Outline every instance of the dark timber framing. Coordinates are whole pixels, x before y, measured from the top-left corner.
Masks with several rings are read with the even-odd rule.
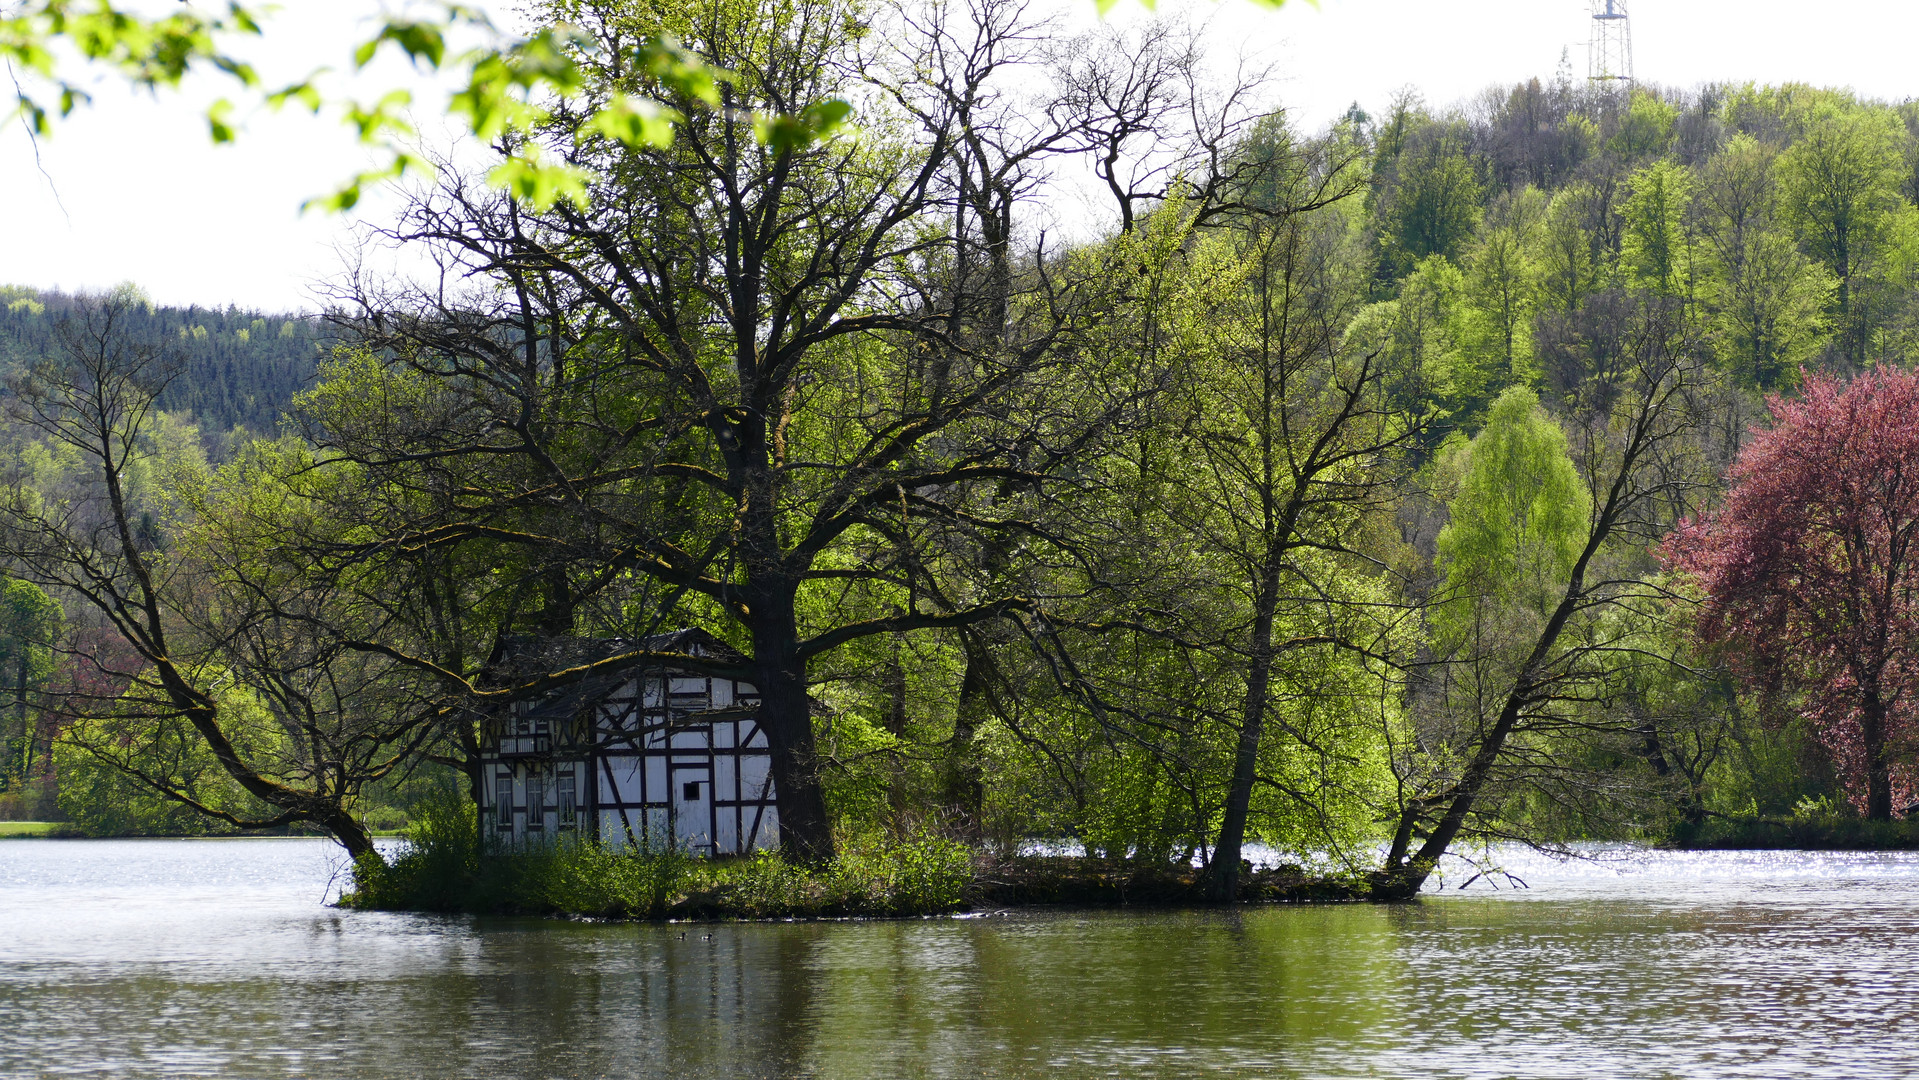
[[[778,847],[779,829],[770,747],[758,721],[759,694],[751,682],[642,666],[514,707],[490,719],[482,736],[482,832],[499,848],[542,843],[561,836],[595,837],[612,846],[672,847],[707,856]],[[646,639],[643,648],[727,659],[733,650],[700,630],[683,630]],[[609,641],[576,643],[587,651],[630,649],[635,642]]]

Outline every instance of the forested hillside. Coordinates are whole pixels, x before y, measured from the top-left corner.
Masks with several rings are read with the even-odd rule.
[[[1568,83],[1535,83],[1489,91],[1466,108],[1436,114],[1407,99],[1360,125],[1373,156],[1367,222],[1376,253],[1375,290],[1396,306],[1371,311],[1358,329],[1418,354],[1438,377],[1449,413],[1470,426],[1488,391],[1506,382],[1542,380],[1563,390],[1617,347],[1626,300],[1652,296],[1676,305],[1688,335],[1741,388],[1764,391],[1794,386],[1803,365],[1854,370],[1878,363],[1907,363],[1918,345],[1913,274],[1918,264],[1919,105],[1886,106],[1811,87],[1714,86],[1681,93],[1641,88],[1629,95],[1601,95]]]
[[[123,330],[131,344],[162,351],[179,365],[179,373],[158,400],[161,408],[190,415],[205,436],[217,439],[238,426],[260,435],[272,434],[295,394],[309,387],[330,335],[318,318],[304,314],[272,315],[250,311],[150,306],[128,312]],[[37,359],[55,354],[58,322],[72,310],[73,296],[18,287],[0,287],[0,373],[19,371]]]
[[[916,9],[726,3],[691,12],[602,0],[540,9],[589,28],[598,46],[569,54],[585,85],[618,96],[623,57],[668,33],[730,79],[711,108],[698,86],[662,86],[682,115],[670,145],[556,110],[540,137],[583,178],[579,201],[548,204],[450,173],[415,193],[387,232],[467,284],[365,294],[286,430],[212,465],[143,409],[156,361],[113,341],[203,342],[198,416],[252,418],[315,350],[304,323],[145,311],[124,295],[73,302],[81,336],[21,392],[14,418],[53,449],[9,482],[0,557],[68,609],[66,667],[44,677],[72,770],[121,791],[157,791],[231,826],[310,822],[367,856],[363,811],[374,793],[432,763],[479,783],[480,747],[506,710],[634,665],[675,665],[756,685],[789,855],[830,861],[844,835],[931,829],[1010,851],[1035,836],[1154,866],[1203,862],[1212,896],[1234,897],[1250,842],[1367,871],[1376,896],[1409,896],[1447,852],[1476,839],[1689,836],[1728,820],[1901,816],[1914,799],[1919,667],[1906,539],[1917,529],[1900,468],[1844,469],[1844,506],[1880,508],[1843,529],[1807,495],[1769,519],[1727,492],[1769,475],[1760,456],[1860,454],[1821,432],[1900,389],[1919,343],[1919,110],[1806,87],[1623,88],[1529,82],[1444,110],[1411,98],[1302,132],[1245,86],[1213,86],[1197,39],[1171,24],[1057,42],[1014,3]],[[1042,179],[1066,155],[1092,168],[1113,200],[1105,232],[1070,248],[1048,238]],[[1717,531],[1801,571],[1750,584],[1685,540]],[[766,126],[795,96],[848,109],[859,123],[816,140]],[[1850,567],[1809,613],[1780,584],[1814,565]],[[682,625],[707,628],[732,650],[699,658],[646,645]],[[1752,441],[1804,389],[1826,404],[1798,427]],[[269,340],[267,375],[241,374],[244,349]],[[6,325],[46,325],[28,303]]]

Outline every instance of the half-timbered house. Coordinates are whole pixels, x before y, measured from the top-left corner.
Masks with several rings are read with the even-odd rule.
[[[486,719],[481,736],[482,797],[481,828],[486,838],[501,847],[538,844],[562,837],[593,837],[613,847],[674,848],[703,855],[740,853],[779,845],[778,817],[768,743],[757,722],[758,693],[752,682],[699,674],[654,662],[601,674],[535,700],[520,701]],[[559,643],[518,639],[494,657],[494,668],[568,665],[634,651],[681,654],[730,664],[744,660],[739,653],[701,629],[687,629],[636,640],[616,639]]]

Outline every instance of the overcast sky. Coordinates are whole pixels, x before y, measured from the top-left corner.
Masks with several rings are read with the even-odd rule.
[[[365,156],[339,124],[291,112],[251,116],[237,145],[211,147],[199,112],[208,88],[151,100],[102,78],[95,103],[40,143],[40,163],[18,123],[0,133],[0,188],[7,208],[0,238],[0,283],[72,290],[134,281],[162,303],[293,309],[313,306],[312,285],[339,270],[338,247],[353,219],[300,210],[299,205],[365,165]],[[1277,12],[1241,0],[1196,5],[1224,49],[1247,47],[1278,65],[1278,96],[1303,126],[1318,128],[1355,101],[1374,113],[1401,87],[1416,87],[1436,107],[1458,102],[1493,84],[1553,74],[1564,50],[1583,77],[1590,20],[1584,0],[1325,0],[1317,9],[1296,0]],[[1919,5],[1905,0],[1828,0],[1815,6],[1763,0],[1630,0],[1636,72],[1640,79],[1683,88],[1716,80],[1791,81],[1852,88],[1865,96],[1897,100],[1919,95],[1919,69],[1911,58],[1919,33]],[[286,0],[253,54],[273,82],[324,65],[344,69],[360,13],[377,9],[377,0]],[[364,88],[410,82],[422,117],[432,117],[441,98],[432,86],[391,62],[359,80]],[[1073,22],[1091,21],[1092,0],[1037,0],[1061,4]],[[392,204],[376,195],[359,212],[376,221]],[[1111,19],[1144,17],[1134,0],[1121,0]]]

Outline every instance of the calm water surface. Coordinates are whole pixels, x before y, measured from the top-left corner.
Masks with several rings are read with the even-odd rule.
[[[350,913],[325,907],[343,860],[325,841],[0,841],[0,1076],[433,1077],[823,1077],[1919,1077],[1919,857],[1909,854],[1612,852],[1600,861],[1563,864],[1515,852],[1502,857],[1530,890],[1449,889],[1402,907],[1339,906],[1218,913],[1015,914],[960,920],[664,927]]]

